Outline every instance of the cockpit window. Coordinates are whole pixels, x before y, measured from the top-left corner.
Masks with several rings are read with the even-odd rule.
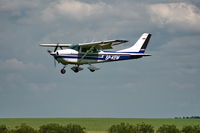
[[[87,48],[81,48],[81,52],[86,52],[87,50]]]
[[[70,46],[70,48],[75,50],[78,51],[79,51],[80,47],[79,45],[74,45]]]
[[[84,47],[86,48],[82,47],[81,50],[81,52],[85,53],[86,52],[89,50],[92,50],[89,52],[93,53],[97,53],[98,51],[98,49],[94,47],[94,48],[91,49],[87,47],[88,48]]]
[[[94,47],[93,50],[94,53],[97,53],[98,51],[98,49]]]

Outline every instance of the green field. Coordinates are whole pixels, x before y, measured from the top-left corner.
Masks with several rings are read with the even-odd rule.
[[[114,124],[118,124],[122,122],[133,124],[136,124],[144,122],[144,123],[149,124],[150,124],[156,129],[162,125],[165,124],[173,124],[177,126],[179,128],[181,128],[186,125],[200,125],[200,119],[145,119],[139,118],[141,119],[133,118],[0,118],[0,125],[3,124],[7,125],[7,127],[11,129],[18,125],[19,125],[22,123],[26,123],[26,124],[31,126],[36,129],[37,129],[42,125],[50,123],[57,123],[62,125],[66,125],[70,123],[74,124],[78,124],[86,128],[86,131],[92,132],[90,131],[101,132],[106,132],[109,127]]]

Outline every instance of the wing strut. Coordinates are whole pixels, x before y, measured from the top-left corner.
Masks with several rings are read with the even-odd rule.
[[[79,61],[81,62],[89,52],[91,52],[95,46],[91,46],[93,47],[90,47],[90,49],[86,51],[82,57],[81,57]]]

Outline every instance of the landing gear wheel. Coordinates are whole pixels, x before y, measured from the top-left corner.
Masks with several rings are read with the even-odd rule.
[[[84,69],[78,66],[75,66],[70,69],[72,70],[76,73],[77,73],[82,70]]]
[[[96,70],[91,70],[89,71],[94,72]]]
[[[90,64],[88,68],[91,72],[96,72],[94,71],[98,70],[100,69],[91,65]]]
[[[66,73],[66,70],[65,69],[61,69],[61,73],[64,74]]]
[[[78,68],[73,71],[76,73],[78,73],[79,72]]]

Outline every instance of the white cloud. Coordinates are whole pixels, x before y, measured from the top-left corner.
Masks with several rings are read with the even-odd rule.
[[[22,70],[24,71],[26,69],[32,69],[36,70],[40,69],[44,70],[45,69],[44,66],[40,65],[41,64],[26,63],[23,62],[15,58],[11,59],[8,59],[4,61],[0,61],[0,70],[4,71],[5,70],[16,70],[14,71]]]
[[[0,10],[8,11],[11,10],[15,10],[25,8],[33,8],[38,6],[38,0],[29,1],[25,0],[1,0],[0,3]]]
[[[49,20],[55,20],[58,16],[69,17],[77,20],[86,19],[89,17],[93,17],[97,16],[101,14],[110,8],[111,7],[102,2],[97,3],[93,4],[86,3],[78,1],[72,0],[61,0],[57,3],[54,3],[50,4],[50,6],[45,9],[44,9],[42,17],[43,19],[48,21]]]
[[[11,12],[11,15],[14,16],[18,16],[22,15],[23,9],[33,9],[37,7],[38,7],[39,3],[39,1],[37,0],[28,1],[26,0],[1,0],[0,3],[0,11],[4,11]]]
[[[16,59],[9,59],[7,60],[3,61],[5,62],[1,61],[0,64],[1,67],[0,68],[3,69],[11,69],[20,70],[25,68],[26,66],[23,62]]]
[[[163,3],[157,4],[151,4],[149,8],[152,21],[162,27],[167,25],[172,27],[173,28],[177,29],[177,28],[181,29],[190,30],[196,30],[200,31],[200,9],[196,6],[189,3],[181,2],[179,3],[167,3],[161,4]]]
[[[143,20],[146,20],[148,16],[146,8],[148,6],[145,4],[140,4],[133,2],[129,2],[125,1],[121,2],[113,2],[112,4],[103,2],[99,2],[89,3],[83,2],[76,0],[58,0],[60,1],[53,2],[48,5],[42,12],[41,19],[47,22],[53,20],[57,21],[66,20],[72,20],[75,22],[84,20],[92,22],[94,22],[90,20],[94,20],[97,24],[101,23],[105,28],[105,24],[109,25],[115,25],[116,28],[122,26],[129,26],[135,24],[141,24],[141,22],[146,22]],[[112,28],[109,29],[112,30]]]
[[[27,63],[19,60],[15,58],[11,59],[9,59],[4,61],[0,61],[0,71],[2,74],[0,77],[0,78],[2,82],[0,86],[0,91],[2,91],[6,92],[6,90],[13,89],[28,89],[34,92],[42,91],[46,91],[45,92],[53,89],[57,87],[56,84],[51,82],[43,83],[38,82],[38,78],[43,76],[43,71],[45,74],[45,70],[47,72],[45,67],[39,64]],[[42,80],[44,79],[40,79],[40,81]],[[45,78],[44,80],[46,80]]]
[[[54,23],[52,27],[57,27],[53,32],[49,32],[42,40],[50,40],[56,41],[56,38],[59,38],[59,40],[67,40],[69,38],[78,42],[82,41],[100,40],[105,39],[110,39],[114,36],[118,35],[123,39],[127,32],[128,35],[130,32],[133,37],[135,33],[140,33],[149,31],[149,29],[153,28],[152,23],[146,21],[150,19],[146,9],[147,5],[144,3],[131,2],[123,1],[108,3],[100,1],[89,3],[81,1],[75,0],[61,0],[49,3],[46,8],[44,8],[41,15],[41,19],[46,23],[50,24]]]

